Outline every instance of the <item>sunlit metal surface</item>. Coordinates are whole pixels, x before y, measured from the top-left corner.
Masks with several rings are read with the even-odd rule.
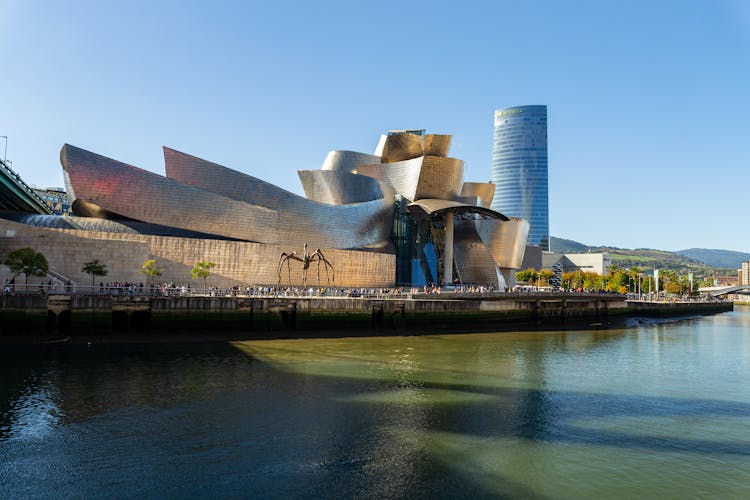
[[[327,170],[300,170],[298,174],[307,198],[317,202],[332,205],[339,205],[377,200],[385,197],[380,181],[367,176],[354,174],[347,171]],[[392,189],[387,189],[391,194],[388,198],[393,199]]]
[[[404,133],[397,133],[387,136],[382,153],[382,163],[394,163],[419,157],[424,155],[424,151],[423,147],[424,137],[406,132]]]
[[[487,246],[478,235],[474,220],[457,220],[455,224],[454,243],[454,258],[457,272],[464,284],[496,284],[498,280],[493,258]]]
[[[33,227],[53,229],[67,229],[108,233],[168,236],[186,238],[201,238],[224,239],[228,238],[213,234],[202,233],[171,227],[131,220],[114,220],[85,216],[66,216],[0,212],[0,218],[17,222]]]
[[[215,164],[166,148],[167,172],[178,179],[167,178],[66,144],[60,154],[70,187],[83,214],[111,219],[113,214],[145,222],[249,241],[295,245],[308,244],[326,248],[356,248],[380,246],[388,239],[392,222],[393,198],[334,207],[305,199],[265,182]],[[201,207],[194,211],[185,207]],[[335,221],[347,221],[337,225]]]
[[[381,162],[381,157],[373,155],[358,152],[343,150],[335,150],[329,152],[320,170],[331,170],[351,172],[360,164],[373,164]]]
[[[490,208],[496,187],[494,183],[465,182],[462,187],[460,195],[461,199],[468,201],[470,199],[480,206],[486,208]]]
[[[424,136],[423,147],[423,154],[426,156],[436,156],[447,157],[449,153],[452,137],[451,135],[428,134]]]
[[[66,179],[68,190],[74,197],[113,213],[141,221],[230,237],[244,240],[271,243],[278,241],[278,233],[267,229],[278,227],[278,211],[251,205],[186,185],[133,166],[66,144],[61,151],[61,163],[67,174]],[[201,207],[196,210],[190,210],[185,207]]]
[[[34,227],[61,229],[71,229],[132,234],[138,234],[138,231],[116,221],[90,217],[62,216],[45,215],[10,213],[0,213],[0,218],[17,222]]]
[[[480,238],[486,245],[496,265],[501,268],[510,268],[519,269],[522,264],[527,239],[529,231],[529,222],[522,218],[511,217],[507,222],[491,219],[482,219],[474,221]]]
[[[274,233],[274,242],[301,245],[305,243],[323,248],[360,248],[381,245],[389,239],[393,218],[393,195],[372,201],[335,206],[323,204],[298,196],[259,179],[169,148],[164,148],[166,172],[169,178],[189,186],[194,186],[239,201],[272,209],[278,212],[276,225],[265,228],[265,232]]]
[[[357,173],[369,176],[387,183],[399,194],[411,201],[427,198],[454,200],[458,195],[463,182],[464,161],[452,158],[428,156],[424,156],[399,162],[371,165],[362,165],[357,168]]]

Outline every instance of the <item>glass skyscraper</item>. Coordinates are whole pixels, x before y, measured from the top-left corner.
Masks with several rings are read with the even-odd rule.
[[[495,112],[494,125],[494,138],[492,172],[492,181],[496,186],[491,208],[505,215],[524,218],[530,223],[528,244],[541,246],[545,250],[549,250],[548,167],[547,144],[547,107],[543,105],[529,105],[500,109]]]

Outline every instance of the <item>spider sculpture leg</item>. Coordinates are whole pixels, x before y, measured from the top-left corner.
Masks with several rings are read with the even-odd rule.
[[[321,260],[324,264],[324,268],[326,273],[327,283],[330,284],[331,280],[328,271],[329,267],[333,273],[333,267],[329,261],[325,257],[320,249],[316,249],[316,250],[313,254],[313,258],[317,259],[318,273],[318,282],[320,282],[320,276],[319,272]]]
[[[283,264],[286,262],[288,266],[288,256],[285,252],[281,254],[277,271],[278,273],[278,285],[280,288],[282,279],[281,275],[283,267]]]

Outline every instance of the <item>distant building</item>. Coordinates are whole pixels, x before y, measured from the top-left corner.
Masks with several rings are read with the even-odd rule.
[[[490,208],[508,216],[523,218],[530,223],[528,245],[539,245],[545,251],[549,250],[548,169],[547,132],[547,107],[543,105],[528,105],[495,110],[492,173],[492,182],[497,186]]]
[[[554,265],[561,263],[563,268],[563,272],[573,272],[577,271],[592,272],[602,275],[606,274],[609,268],[612,264],[611,254],[607,252],[601,253],[566,254],[546,253],[542,255],[542,269],[552,269]]]
[[[741,263],[741,268],[739,271],[739,277],[738,275],[740,285],[750,285],[750,261],[745,261]]]
[[[71,215],[71,203],[64,188],[55,187],[49,187],[45,189],[37,188],[33,188],[33,190],[45,203],[52,211],[56,215]]]
[[[543,252],[540,246],[532,245],[528,245],[526,246],[522,265],[522,269],[535,269],[537,270],[542,269]]]
[[[741,273],[741,270],[738,270],[738,276],[706,276],[705,281],[712,284],[712,286],[722,286],[726,287],[733,286],[737,286],[740,282],[739,277]]]

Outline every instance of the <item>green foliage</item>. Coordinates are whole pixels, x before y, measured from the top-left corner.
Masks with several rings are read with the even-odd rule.
[[[516,280],[520,282],[527,283],[534,286],[549,286],[549,281],[553,276],[553,272],[549,270],[544,270],[538,271],[532,268],[516,272]]]
[[[192,279],[202,279],[204,283],[204,289],[207,288],[207,279],[210,275],[210,270],[217,265],[213,262],[202,260],[195,264],[191,271]]]
[[[28,280],[29,276],[34,276],[41,277],[46,276],[49,266],[45,256],[31,248],[19,248],[9,253],[3,262],[10,270],[13,275],[24,274],[26,285],[28,285]]]
[[[550,270],[542,270],[539,274],[539,281],[541,286],[548,286],[551,278],[553,277],[554,273]]]
[[[96,275],[97,276],[106,276],[108,273],[107,265],[103,263],[96,259],[85,263],[84,264],[81,271],[87,274],[90,274],[92,278],[92,288],[94,285]]]
[[[156,277],[162,276],[165,269],[157,265],[156,260],[154,259],[149,259],[143,263],[142,268],[140,272],[145,275],[148,276],[152,286]]]
[[[629,292],[646,294],[657,292],[653,275],[653,269],[637,265],[623,266],[618,262],[614,262],[608,269],[605,275],[580,270],[562,273],[562,287],[566,289],[601,290],[625,294]],[[660,272],[660,291],[675,294],[691,294],[688,275],[688,271],[682,271],[671,269],[658,268]],[[534,286],[538,285],[547,286],[552,273],[547,270],[538,271],[533,268],[516,272],[516,281]],[[693,271],[695,276],[692,294],[696,291],[699,286],[712,286],[711,282],[705,281],[697,272]]]
[[[535,279],[538,273],[534,268],[529,268],[524,270],[516,272],[516,280],[524,283],[528,283]]]

